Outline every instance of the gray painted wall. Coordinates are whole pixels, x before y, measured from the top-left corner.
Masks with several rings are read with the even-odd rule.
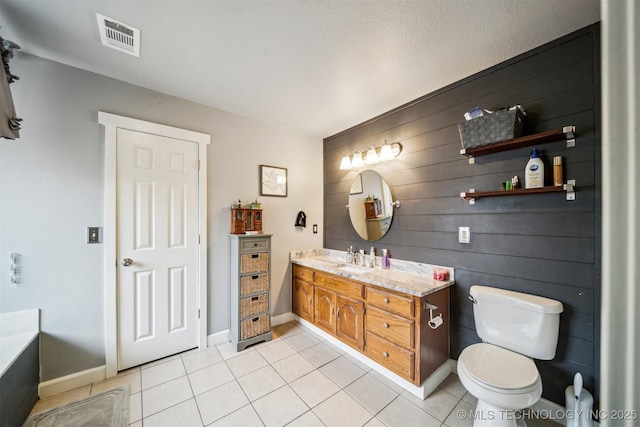
[[[252,201],[259,193],[259,164],[265,164],[289,168],[289,194],[287,198],[259,197],[264,209],[264,230],[273,234],[272,271],[272,308],[274,316],[290,312],[291,304],[288,253],[293,250],[322,246],[322,232],[313,236],[311,224],[317,223],[322,231],[322,142],[318,139],[262,123],[26,54],[19,54],[11,63],[12,71],[22,78],[11,86],[17,110],[24,121],[20,140],[0,140],[0,312],[41,308],[42,350],[42,381],[104,365],[104,247],[100,244],[86,245],[86,226],[104,226],[104,155],[103,132],[97,121],[97,111],[103,111],[210,134],[212,141],[208,151],[208,238],[209,334],[227,330],[229,326],[228,235],[230,228],[229,208],[234,200]],[[13,250],[21,256],[21,287],[13,288],[9,285],[8,254]],[[309,225],[305,230],[293,227],[299,208],[306,210]]]
[[[480,284],[546,296],[562,301],[566,310],[561,317],[561,333],[556,358],[550,362],[536,362],[542,374],[545,398],[564,405],[564,388],[571,382],[575,372],[582,372],[587,388],[597,396],[598,385],[600,278],[600,126],[599,25],[582,30],[442,89],[331,137],[325,138],[325,247],[342,250],[351,245],[367,249],[372,245],[360,239],[353,230],[345,207],[351,182],[359,171],[339,171],[339,162],[344,153],[382,144],[384,140],[398,141],[404,146],[401,155],[393,161],[373,167],[385,177],[401,207],[396,210],[390,232],[374,246],[378,249],[388,248],[393,258],[450,266],[456,268],[456,284],[452,297],[451,356],[456,359],[465,346],[480,341],[475,332],[471,303],[466,298],[471,285]],[[495,109],[521,103],[527,112],[525,135],[575,124],[578,136],[576,148],[566,148],[564,141],[538,145],[546,164],[546,183],[552,184],[551,157],[561,154],[565,162],[565,179],[577,179],[577,201],[565,201],[563,193],[480,199],[473,206],[459,198],[459,193],[474,188],[478,191],[500,189],[500,183],[515,175],[523,182],[523,173],[531,148],[526,148],[480,157],[473,166],[459,152],[461,146],[457,126],[466,111],[476,106]],[[457,233],[459,225],[471,228],[471,244],[458,244]]]

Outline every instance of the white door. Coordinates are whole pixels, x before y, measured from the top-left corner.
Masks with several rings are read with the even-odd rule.
[[[118,356],[117,369],[121,370],[148,362],[198,346],[198,213],[198,143],[117,128],[117,248]]]

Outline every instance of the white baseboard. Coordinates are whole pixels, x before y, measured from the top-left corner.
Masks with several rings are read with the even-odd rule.
[[[214,346],[225,343],[230,341],[230,330],[228,329],[209,335],[208,334],[207,341],[207,346],[209,347]]]
[[[98,367],[82,371],[40,383],[38,387],[38,394],[41,399],[80,387],[91,384],[94,382],[104,380],[106,377],[106,364]]]

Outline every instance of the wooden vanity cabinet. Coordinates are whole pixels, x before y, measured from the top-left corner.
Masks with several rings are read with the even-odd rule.
[[[292,282],[292,311],[302,318],[312,323],[314,322],[314,291],[315,273],[314,271],[297,265],[293,265],[292,274],[293,279]]]
[[[352,347],[363,353],[376,362],[416,385],[420,385],[449,358],[449,287],[423,297],[416,296],[360,282],[336,275],[293,264],[293,312]],[[429,327],[430,314],[429,305],[438,306],[432,316],[444,315],[445,324],[435,329]],[[314,315],[310,321],[310,311]]]

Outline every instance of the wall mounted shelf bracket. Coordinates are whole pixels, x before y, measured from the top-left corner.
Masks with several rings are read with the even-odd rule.
[[[566,192],[566,200],[571,201],[576,200],[576,195],[575,180],[568,180],[567,183],[562,186],[548,186],[540,188],[533,188],[529,189],[521,188],[510,190],[504,190],[490,191],[476,192],[475,189],[470,189],[469,191],[460,193],[460,198],[469,201],[469,204],[475,204],[476,199],[490,197],[500,197],[522,195],[527,195],[547,193],[553,193]]]

